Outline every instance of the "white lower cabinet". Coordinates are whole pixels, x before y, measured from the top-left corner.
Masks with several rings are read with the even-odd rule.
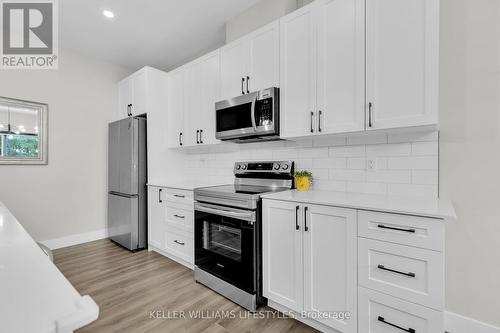
[[[359,333],[390,333],[394,332],[425,333],[435,333],[444,332],[443,323],[442,312],[431,309],[372,290],[360,287],[359,292]]]
[[[190,268],[194,266],[194,219],[193,198],[192,191],[181,190],[161,187],[149,186],[148,193],[148,248],[168,257]]]
[[[357,332],[356,306],[357,302],[357,266],[356,262],[357,242],[356,210],[263,199],[263,293],[268,299],[300,314],[303,319],[316,321],[330,328],[343,332]]]

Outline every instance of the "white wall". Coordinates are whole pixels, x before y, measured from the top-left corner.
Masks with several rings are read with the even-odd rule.
[[[59,70],[5,70],[0,72],[0,91],[2,96],[40,102],[49,104],[49,164],[45,166],[36,166],[0,165],[0,198],[35,239],[44,240],[97,230],[105,228],[106,216],[107,152],[107,124],[115,107],[116,97],[115,83],[130,72],[126,69],[118,66],[89,59],[65,50],[60,51]]]
[[[440,195],[453,201],[460,221],[447,226],[446,263],[446,306],[448,310],[489,323],[500,326],[500,188],[500,0],[441,0],[441,7],[440,118],[441,122],[440,163]]]
[[[210,180],[217,183],[230,183],[234,181],[233,168],[236,161],[294,160],[296,164],[296,169],[306,169],[312,171],[314,178],[314,189],[381,194],[404,195],[427,197],[438,197],[438,133],[434,131],[427,132],[407,133],[377,134],[325,137],[303,140],[298,142],[284,141],[238,145],[234,144],[224,144],[208,150],[192,149],[186,159],[185,170],[190,179]],[[367,160],[374,160],[375,169],[367,169]]]

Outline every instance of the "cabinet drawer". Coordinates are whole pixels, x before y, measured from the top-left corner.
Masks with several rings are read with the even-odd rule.
[[[168,224],[178,227],[178,228],[191,233],[194,231],[194,211],[180,208],[176,205],[166,205],[166,219]],[[180,207],[184,207],[181,204]]]
[[[360,285],[403,299],[439,310],[444,309],[444,264],[443,254],[439,252],[411,247],[368,239],[358,238],[358,280]]]
[[[193,205],[193,192],[191,191],[176,189],[171,188],[167,188],[166,190],[165,197],[165,201],[173,203],[178,203],[190,206],[192,207]]]
[[[174,255],[184,260],[189,263],[194,264],[194,238],[192,233],[186,232],[180,229],[167,225],[165,232],[165,248],[166,252]]]
[[[374,291],[361,287],[358,292],[359,298],[359,311],[358,315],[359,321],[359,332],[368,333],[410,332],[421,333],[432,333],[443,332],[443,316],[441,312],[405,301]]]
[[[358,213],[358,235],[363,237],[380,240],[412,246],[430,249],[439,251],[443,251],[444,241],[444,222],[439,219],[428,218],[404,215],[366,211],[359,210]]]

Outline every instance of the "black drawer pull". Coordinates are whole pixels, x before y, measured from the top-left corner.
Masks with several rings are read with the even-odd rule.
[[[183,195],[174,194],[174,197],[183,198],[185,198],[185,196]]]
[[[411,277],[416,277],[415,273],[409,272],[407,273],[391,269],[387,268],[383,265],[378,265],[377,268],[379,268],[379,269],[395,273]]]
[[[389,322],[385,321],[384,317],[378,316],[378,321],[379,321],[383,323],[401,330],[410,333],[416,333],[415,329],[411,328],[406,329],[397,325],[393,324]]]
[[[181,215],[175,214],[174,213],[174,217],[181,218],[179,219],[183,219],[186,217]]]
[[[296,230],[299,230],[300,229],[298,219],[299,206],[296,206],[296,211],[295,222],[295,226]]]
[[[406,232],[410,233],[414,233],[417,231],[414,229],[405,229],[393,227],[389,227],[381,224],[378,224],[378,228],[394,230]]]
[[[185,243],[177,240],[174,240],[174,242],[180,245],[185,245]]]

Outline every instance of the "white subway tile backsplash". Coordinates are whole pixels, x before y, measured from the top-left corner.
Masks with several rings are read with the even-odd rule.
[[[351,158],[347,158],[347,169],[365,170],[366,168],[366,158],[364,157],[353,157]]]
[[[412,143],[412,155],[418,156],[429,155],[438,155],[438,150],[439,152],[438,146],[438,142],[414,142],[416,143]]]
[[[313,166],[317,168],[323,168],[342,169],[346,169],[347,158],[319,158],[313,160]]]
[[[363,170],[356,170],[336,169],[331,169],[330,172],[330,178],[335,180],[350,181],[364,182],[366,177],[366,172]]]
[[[186,151],[185,167],[189,177],[204,180],[208,177],[216,183],[232,183],[234,179],[233,172],[234,161],[294,160],[296,170],[310,170],[314,175],[313,189],[380,194],[437,197],[438,193],[438,133],[434,132],[406,133],[392,133],[388,134],[372,133],[357,135],[306,138],[299,141],[282,141],[248,144],[242,145],[224,144]]]
[[[366,177],[367,182],[386,183],[411,183],[411,170],[378,170],[374,171],[367,172]]]
[[[438,161],[436,156],[410,156],[408,157],[388,157],[388,169],[395,170],[438,170]]]
[[[332,157],[364,157],[366,152],[366,148],[363,144],[358,146],[345,146],[333,147],[329,149],[329,155]]]
[[[438,185],[438,171],[436,170],[412,170],[412,184],[431,185]]]
[[[399,144],[386,144],[370,145],[366,146],[366,155],[369,156],[409,156],[411,153],[411,143],[401,143]]]

